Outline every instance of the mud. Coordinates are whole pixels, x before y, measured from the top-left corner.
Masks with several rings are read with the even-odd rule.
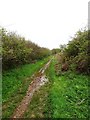
[[[26,110],[31,101],[32,98],[34,93],[36,92],[34,91],[36,91],[47,82],[48,82],[48,78],[47,80],[45,73],[45,70],[49,67],[51,60],[44,66],[44,67],[40,69],[38,73],[34,76],[33,74],[32,78],[33,76],[33,80],[29,86],[27,91],[26,94],[26,95],[23,99],[20,104],[16,109],[13,114],[11,118],[21,118]]]

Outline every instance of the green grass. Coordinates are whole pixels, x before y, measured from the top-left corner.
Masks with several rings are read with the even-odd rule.
[[[42,87],[37,91],[34,93],[32,100],[29,105],[27,110],[23,116],[23,118],[51,118],[51,107],[50,102],[51,104],[49,96],[51,85],[52,87],[52,83],[49,79],[48,81],[44,86],[40,86]],[[49,68],[47,68],[46,73],[47,75],[49,71]]]
[[[49,83],[45,84],[47,85],[42,86],[40,90],[35,93],[29,106],[23,117],[26,118],[84,118],[84,119],[88,117],[88,76],[74,73],[69,71],[64,73],[63,72],[61,76],[57,76],[55,72],[54,66],[56,63],[55,59],[54,59],[49,68],[46,72],[47,75],[49,80]]]
[[[24,65],[18,68],[10,70],[4,73],[2,79],[2,103],[3,101],[2,114],[3,112],[2,117],[5,118],[10,117],[14,111],[14,110],[19,104],[23,97],[26,93],[26,91],[29,85],[32,80],[32,79],[29,78],[42,67],[48,60],[48,58],[43,60],[36,62],[38,63],[32,64],[30,64]]]
[[[49,99],[52,101],[50,102],[51,108],[51,114],[52,118],[87,118],[88,116],[88,76],[80,74],[77,74],[69,71],[64,73],[60,76],[57,76],[55,72],[54,66],[56,62],[54,59],[50,67],[49,71],[47,75],[48,75],[50,81],[51,79],[52,83],[52,86],[50,90],[49,97]]]
[[[27,110],[24,115],[23,118],[45,118],[50,116],[51,115],[49,110],[50,110],[49,106],[50,107],[49,103],[48,98],[50,87],[50,82],[49,82],[47,83],[43,86],[37,91],[35,93],[32,99],[32,100],[29,105]]]
[[[54,58],[50,65],[50,67],[46,70],[46,74],[49,80],[50,81],[43,86],[37,91],[35,93],[29,106],[27,110],[23,116],[23,118],[84,118],[84,119],[88,117],[88,76],[71,72],[71,71],[64,72],[59,75],[56,74],[55,69],[55,65],[57,62]],[[22,68],[15,69],[6,73],[6,74],[2,76],[6,78],[3,79],[3,89],[5,89],[3,93],[3,117],[9,117],[11,114],[12,116],[13,111],[15,108],[18,105],[25,94],[29,84],[31,81],[30,79],[26,79],[26,78],[30,78],[30,76],[42,66],[48,60],[43,60],[45,61],[40,61],[35,64],[22,66]]]

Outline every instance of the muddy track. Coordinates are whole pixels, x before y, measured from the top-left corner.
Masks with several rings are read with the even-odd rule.
[[[11,117],[12,118],[21,118],[26,110],[33,96],[33,95],[35,92],[36,91],[49,80],[47,79],[45,74],[45,70],[49,67],[51,60],[46,64],[45,65],[45,66],[39,70],[39,72],[33,76],[32,75],[33,79],[33,80],[29,86],[27,91],[26,94],[26,95],[22,100],[20,104],[16,109]]]

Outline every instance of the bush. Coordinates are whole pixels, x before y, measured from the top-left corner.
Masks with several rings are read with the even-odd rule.
[[[74,67],[78,72],[83,73],[89,73],[90,71],[89,72],[89,67],[87,66],[90,66],[89,64],[90,64],[88,61],[88,40],[89,42],[88,37],[88,31],[86,30],[82,31],[78,31],[75,36],[72,40],[73,41],[70,41],[67,47],[64,52],[65,52],[67,58],[69,58],[70,62],[71,65],[72,63]]]
[[[3,64],[2,62],[3,70],[4,70],[16,67],[16,66],[24,64],[31,63],[34,61],[36,61],[40,59],[44,59],[43,58],[48,56],[52,53],[51,52],[50,50],[46,48],[42,48],[34,43],[33,43],[30,41],[26,41],[25,38],[24,38],[20,36],[15,33],[11,32],[7,32],[5,29],[1,29],[0,31],[1,35],[2,45],[2,50]]]

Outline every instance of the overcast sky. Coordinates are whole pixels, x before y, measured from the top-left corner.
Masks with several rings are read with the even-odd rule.
[[[88,0],[0,0],[0,25],[8,30],[12,31],[16,31],[19,35],[23,36],[27,39],[28,39],[34,42],[43,47],[47,47],[51,49],[54,48],[59,47],[60,44],[67,44],[68,42],[75,33],[75,32],[84,27],[87,26],[88,20]]]

